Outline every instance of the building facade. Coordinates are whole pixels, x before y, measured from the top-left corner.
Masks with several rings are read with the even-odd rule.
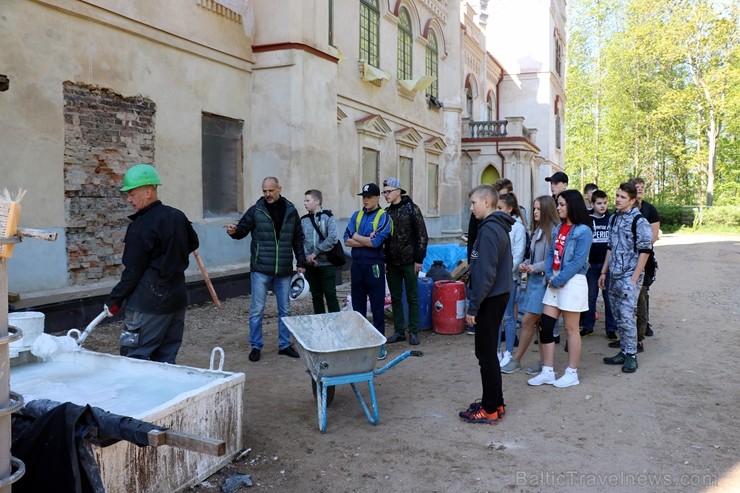
[[[457,0],[291,0],[289,9],[278,9],[271,0],[175,0],[155,3],[144,0],[19,0],[6,5],[0,23],[0,72],[10,78],[9,90],[0,94],[0,148],[3,152],[1,186],[27,189],[21,225],[56,231],[60,238],[55,243],[27,242],[17,247],[9,266],[9,291],[25,294],[52,293],[61,298],[106,292],[119,276],[123,236],[130,211],[118,188],[127,167],[140,162],[153,162],[162,176],[161,200],[185,211],[201,237],[200,253],[212,276],[248,272],[248,243],[231,240],[222,230],[260,197],[262,177],[278,176],[285,196],[302,211],[303,191],[314,187],[324,191],[324,206],[332,209],[342,226],[360,205],[357,194],[363,184],[396,175],[425,214],[430,235],[438,241],[455,241],[467,223],[467,192],[472,186],[503,176],[511,177],[525,204],[537,190],[536,182],[563,163],[554,143],[551,100],[540,100],[545,73],[533,76],[508,64],[518,56],[497,51],[495,24],[515,21],[504,2],[461,2]],[[562,92],[562,80],[553,77],[548,93]],[[551,7],[542,5],[544,18],[556,19]],[[521,80],[541,81],[530,86]]]

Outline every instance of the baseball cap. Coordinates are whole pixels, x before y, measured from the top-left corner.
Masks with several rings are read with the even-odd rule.
[[[390,177],[385,180],[384,179],[383,186],[386,187],[390,187],[400,189],[402,195],[406,194],[407,193],[401,186],[400,180],[398,178],[394,177]]]
[[[380,196],[380,189],[376,184],[372,183],[368,183],[363,186],[361,193],[357,194],[365,197],[374,196]]]
[[[566,185],[569,181],[568,176],[566,173],[558,171],[551,176],[545,178],[545,181],[549,182],[562,183],[566,183]]]

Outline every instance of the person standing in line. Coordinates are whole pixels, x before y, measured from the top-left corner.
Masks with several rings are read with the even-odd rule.
[[[599,280],[599,288],[606,289],[608,279],[610,301],[619,333],[620,353],[612,357],[604,357],[603,362],[610,365],[622,365],[623,373],[634,373],[638,367],[637,357],[638,343],[636,320],[637,301],[643,282],[644,268],[652,247],[652,232],[650,224],[640,213],[636,206],[637,190],[632,183],[627,182],[620,185],[616,193],[616,214],[611,224],[607,252]],[[633,222],[635,226],[633,235]]]
[[[352,309],[366,317],[367,313],[367,300],[369,296],[374,326],[380,334],[385,335],[384,319],[385,283],[385,258],[383,245],[393,230],[391,217],[379,206],[380,188],[374,183],[364,184],[361,192],[363,207],[352,214],[344,234],[345,245],[352,248],[351,284]],[[382,345],[378,355],[379,360],[385,359],[387,355],[386,345]]]
[[[658,241],[660,232],[660,218],[657,209],[651,204],[644,200],[645,184],[644,179],[637,177],[629,180],[636,187],[637,193],[637,199],[636,206],[640,212],[647,220],[650,224],[652,232],[652,241],[653,245]],[[649,337],[653,336],[653,331],[649,322],[649,286],[643,285],[638,298],[637,313],[637,319],[638,341],[639,342],[638,351],[642,349],[642,343],[646,335]]]
[[[557,204],[557,196],[562,192],[568,189],[568,185],[569,179],[567,174],[563,172],[559,171],[550,176],[544,179],[550,184],[551,193]]]
[[[335,220],[331,210],[322,208],[323,196],[320,190],[311,189],[306,191],[303,204],[308,213],[300,219],[304,237],[304,250],[306,257],[306,266],[305,277],[309,284],[312,299],[314,314],[330,313],[340,311],[336,290],[336,267],[328,260],[326,252],[331,251],[338,240],[338,234]],[[326,306],[323,302],[326,297]]]
[[[120,354],[127,357],[175,364],[177,354],[182,343],[187,302],[187,290],[184,273],[189,264],[189,254],[199,247],[199,239],[190,222],[182,211],[162,204],[157,195],[157,186],[162,185],[156,169],[148,164],[136,164],[125,173],[121,191],[127,193],[127,201],[135,211],[125,234],[122,262],[124,269],[120,279],[107,298],[104,307],[108,316],[116,315],[122,304],[126,303],[124,326],[120,339]]]
[[[518,266],[520,272],[527,274],[526,288],[522,302],[524,314],[519,344],[510,361],[500,369],[504,373],[513,373],[521,369],[521,361],[528,348],[535,333],[534,329],[540,318],[543,308],[543,300],[546,288],[545,267],[546,252],[551,248],[552,233],[560,222],[557,212],[555,202],[550,195],[543,195],[534,200],[533,207],[533,224],[534,230],[531,241],[531,258],[526,260]],[[527,373],[533,375],[540,373],[543,365],[541,361],[536,366],[527,369]]]
[[[460,420],[469,423],[496,424],[505,414],[505,406],[502,389],[502,381],[497,352],[497,336],[510,293],[513,287],[511,246],[508,235],[515,220],[511,215],[496,210],[499,195],[491,185],[480,185],[471,191],[471,210],[481,223],[471,255],[470,275],[468,280],[469,304],[467,309],[466,322],[475,326],[475,354],[480,367],[482,390],[482,398],[471,403],[467,410],[459,413]]]
[[[589,216],[593,211],[593,203],[592,196],[593,192],[597,190],[598,186],[593,183],[589,183],[584,186],[584,195],[585,203]]]
[[[276,297],[278,309],[278,354],[298,359],[299,355],[291,345],[289,332],[282,319],[290,315],[290,286],[293,273],[293,255],[297,262],[296,271],[300,274],[305,272],[306,260],[304,252],[304,238],[300,223],[300,217],[294,205],[281,195],[282,188],[276,177],[265,177],[262,182],[263,196],[252,206],[248,209],[237,224],[229,224],[225,226],[227,234],[235,240],[242,239],[251,233],[250,259],[251,300],[249,318],[251,352],[248,359],[253,362],[259,361],[263,345],[263,318],[268,288],[270,282]]]
[[[598,281],[606,255],[609,236],[609,223],[611,215],[608,211],[608,199],[606,193],[601,190],[592,191],[592,212],[590,216],[593,228],[593,239],[589,257],[589,269],[586,275],[588,283],[588,311],[581,313],[581,337],[592,335],[596,322],[596,303],[599,292]],[[602,291],[605,309],[605,325],[606,337],[611,340],[617,340],[616,329],[609,298],[607,285],[606,289]]]
[[[543,368],[540,374],[528,381],[529,385],[551,384],[559,388],[569,387],[580,384],[577,370],[580,359],[581,349],[581,339],[579,329],[580,313],[588,309],[588,287],[585,275],[588,269],[588,257],[592,241],[590,222],[582,195],[577,190],[565,190],[558,195],[557,207],[558,213],[563,222],[554,229],[552,247],[548,250],[545,262],[546,276],[548,284],[543,301],[544,306],[540,324],[540,348],[542,352]],[[568,347],[568,366],[561,377],[556,380],[553,367],[554,357],[554,343],[553,330],[558,317],[562,314],[564,322]]]
[[[400,181],[393,176],[384,181],[383,195],[389,206],[385,209],[393,222],[393,233],[388,238],[385,244],[386,274],[389,290],[391,295],[394,326],[394,334],[388,338],[387,343],[395,343],[405,340],[402,295],[405,284],[408,309],[409,345],[418,345],[419,310],[418,289],[418,275],[426,255],[428,236],[423,216],[420,209],[401,187]]]
[[[497,210],[511,215],[515,220],[509,235],[512,253],[512,277],[513,285],[503,318],[503,328],[505,336],[505,350],[501,355],[500,364],[503,368],[509,363],[516,338],[515,307],[517,299],[520,276],[518,267],[523,262],[526,248],[527,234],[524,225],[522,224],[517,200],[515,194],[500,194],[497,204]],[[499,330],[498,341],[501,340],[501,330]],[[499,342],[497,348],[501,347]]]

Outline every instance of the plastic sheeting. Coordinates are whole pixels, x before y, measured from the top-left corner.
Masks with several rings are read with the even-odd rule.
[[[459,261],[467,259],[467,248],[456,243],[452,244],[429,245],[427,248],[427,254],[422,265],[422,272],[428,272],[435,260],[442,260],[449,271],[453,271]]]

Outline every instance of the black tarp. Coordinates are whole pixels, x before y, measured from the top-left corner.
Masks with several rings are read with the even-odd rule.
[[[68,402],[63,404],[43,399],[29,402],[19,411],[13,414],[13,439],[11,454],[25,462],[26,474],[13,485],[13,493],[57,492],[62,493],[105,493],[99,469],[89,444],[95,444],[105,447],[124,439],[143,447],[148,445],[147,433],[155,429],[163,432],[164,428],[128,417],[113,414],[96,407],[82,406]]]

